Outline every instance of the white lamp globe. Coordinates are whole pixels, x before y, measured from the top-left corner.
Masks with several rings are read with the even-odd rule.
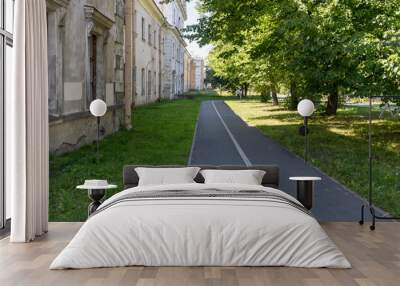
[[[89,108],[92,115],[96,117],[100,117],[104,116],[107,110],[107,106],[105,102],[104,101],[100,99],[97,99],[92,101]]]
[[[297,108],[299,114],[304,117],[309,117],[314,113],[315,109],[314,105],[312,101],[308,99],[304,99],[300,101]]]

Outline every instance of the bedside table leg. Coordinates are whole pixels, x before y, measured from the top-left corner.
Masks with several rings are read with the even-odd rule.
[[[97,208],[102,204],[99,202],[91,202],[88,206],[88,217],[97,210]]]
[[[312,181],[297,181],[297,198],[304,206],[306,208],[309,210],[313,207],[313,196],[314,182]]]
[[[89,216],[94,212],[98,209],[97,208],[101,205],[101,200],[105,197],[106,191],[107,190],[101,189],[97,189],[93,190],[88,190],[88,195],[90,199],[92,202],[89,204],[88,209],[88,216]]]

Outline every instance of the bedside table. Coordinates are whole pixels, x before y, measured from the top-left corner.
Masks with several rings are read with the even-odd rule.
[[[90,198],[91,202],[88,207],[88,216],[89,216],[94,212],[98,209],[97,208],[102,204],[101,200],[105,197],[107,188],[108,189],[113,189],[117,188],[117,185],[114,185],[110,184],[99,186],[93,185],[89,185],[86,181],[84,185],[80,185],[75,188],[79,189],[83,189],[87,190],[88,194],[89,199]]]
[[[322,179],[319,177],[290,177],[289,180],[296,181],[297,183],[297,200],[301,202],[304,206],[306,208],[309,210],[313,207],[313,197],[315,181],[319,181]]]

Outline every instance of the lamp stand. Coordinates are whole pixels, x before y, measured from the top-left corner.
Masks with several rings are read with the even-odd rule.
[[[369,100],[369,115],[368,122],[369,120],[368,133],[368,141],[369,163],[369,180],[368,201],[368,205],[363,204],[361,207],[361,218],[359,222],[360,226],[364,224],[364,211],[367,206],[372,217],[372,223],[370,226],[370,230],[375,230],[376,219],[387,220],[399,220],[400,217],[380,216],[376,215],[375,209],[373,205],[373,199],[372,195],[373,189],[373,158],[372,135],[372,98],[370,95]],[[384,98],[387,96],[373,96],[379,98]]]
[[[304,148],[304,158],[306,164],[308,160],[308,118],[306,115],[304,118],[304,133],[305,137]]]
[[[99,163],[99,148],[100,132],[100,117],[96,117],[97,121],[97,144],[96,149],[97,147],[96,154],[97,163]]]

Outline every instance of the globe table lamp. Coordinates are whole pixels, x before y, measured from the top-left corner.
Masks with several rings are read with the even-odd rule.
[[[99,150],[100,130],[100,118],[105,115],[105,114],[107,110],[107,106],[105,102],[103,100],[99,99],[95,99],[90,103],[90,107],[89,108],[91,114],[96,117],[97,121],[97,150],[96,152],[97,162],[99,162]]]
[[[309,131],[308,126],[308,118],[314,113],[315,109],[315,107],[312,101],[308,99],[304,99],[299,102],[299,103],[297,107],[297,110],[299,114],[303,117],[304,117],[304,124],[301,130],[302,136],[304,132],[305,139],[304,154],[304,159],[306,163],[308,160],[308,135]]]

